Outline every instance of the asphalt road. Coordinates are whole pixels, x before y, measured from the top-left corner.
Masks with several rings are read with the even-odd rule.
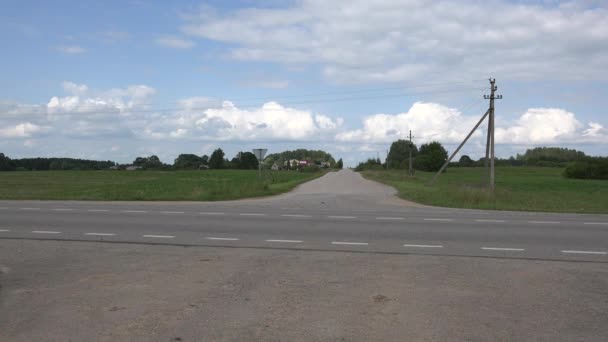
[[[138,202],[0,201],[0,341],[608,341],[608,217],[604,215],[579,215],[461,210],[425,207],[395,198],[393,189],[361,178],[358,174],[345,170],[302,185],[295,192],[271,198],[215,203]]]
[[[248,247],[386,253],[447,255],[552,260],[566,260],[608,262],[608,215],[587,215],[485,211],[426,207],[395,198],[393,189],[364,179],[360,175],[349,170],[343,170],[302,185],[294,192],[272,198],[212,203],[146,202],[0,201],[0,238],[72,240],[208,246]]]

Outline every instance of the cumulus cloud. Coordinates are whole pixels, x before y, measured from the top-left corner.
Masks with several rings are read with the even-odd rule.
[[[480,116],[463,115],[459,110],[434,103],[426,103],[416,102],[406,113],[390,114],[375,114],[364,119],[362,128],[338,133],[335,139],[341,142],[358,142],[366,144],[387,144],[398,139],[406,139],[410,129],[415,133],[417,142],[423,143],[435,140],[445,143],[452,144],[460,143],[479,120]],[[553,108],[530,108],[511,124],[507,123],[503,126],[496,125],[495,139],[497,144],[526,145],[587,143],[592,142],[603,143],[608,142],[608,130],[598,123],[590,122],[587,127],[580,123],[574,114],[563,109]],[[473,134],[471,143],[483,144],[487,119],[484,125]]]
[[[11,127],[0,128],[0,137],[5,138],[25,138],[30,137],[34,134],[47,131],[48,129],[47,127],[43,127],[29,122],[24,122],[26,123],[21,123]]]
[[[204,6],[198,15],[189,15],[181,28],[184,33],[194,36],[227,43],[228,54],[235,59],[297,64],[318,63],[325,77],[335,82],[352,83],[383,81],[413,81],[424,75],[454,79],[493,75],[505,79],[608,79],[608,10],[601,3],[585,5],[578,1],[540,4],[494,0],[486,3],[474,0],[458,1],[429,1],[339,0],[334,1],[314,0],[301,0],[281,8],[252,8],[216,11]]]
[[[159,45],[164,47],[176,49],[189,49],[195,46],[195,44],[193,41],[184,39],[178,37],[170,36],[161,36],[156,38],[155,42]]]
[[[73,46],[60,46],[56,47],[57,50],[63,53],[68,54],[81,54],[86,52],[86,49],[82,47],[75,45]]]

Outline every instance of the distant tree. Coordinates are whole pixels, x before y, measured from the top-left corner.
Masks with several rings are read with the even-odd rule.
[[[430,143],[421,145],[419,150],[418,155],[415,160],[415,168],[419,170],[432,172],[439,170],[448,157],[447,152],[443,146],[438,142],[435,141]]]
[[[462,155],[464,156],[461,156],[458,163],[459,163],[459,166],[466,167],[470,167],[474,165],[474,161],[467,155]]]
[[[249,152],[241,152],[240,155],[239,164],[239,168],[242,169],[257,169],[259,163],[257,158],[253,153]]]
[[[608,180],[608,158],[604,157],[587,157],[583,160],[575,161],[568,164],[563,173],[564,176],[568,178],[589,179],[599,179]]]
[[[209,156],[205,155],[204,154],[201,158],[201,163],[204,165],[208,165],[209,161]]]
[[[202,158],[197,156],[193,154],[180,154],[175,160],[173,165],[175,169],[198,169],[201,164],[204,164]]]
[[[0,153],[0,171],[14,171],[16,168],[15,163],[7,156],[2,153]]]
[[[220,169],[224,168],[225,162],[224,157],[225,155],[222,149],[218,148],[219,149],[214,150],[210,158],[209,159],[209,167],[212,169]]]
[[[144,169],[161,169],[166,167],[166,165],[162,163],[158,157],[159,156],[153,155],[149,157],[137,157],[133,162],[133,166],[138,166]]]
[[[409,156],[409,151],[411,146],[412,150],[412,157],[416,157],[418,151],[415,144],[411,143],[407,140],[400,139],[393,142],[391,145],[387,158],[387,165],[391,168],[401,168],[408,164],[407,163]]]
[[[343,167],[343,161],[341,157],[337,162],[335,167],[338,169],[342,169]]]
[[[384,169],[379,159],[370,158],[367,161],[359,163],[355,169],[356,171],[373,170],[380,170]]]

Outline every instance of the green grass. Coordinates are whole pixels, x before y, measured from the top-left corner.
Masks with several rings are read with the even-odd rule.
[[[405,171],[362,171],[364,177],[396,187],[401,198],[424,204],[447,207],[507,210],[580,213],[608,213],[608,181],[571,179],[562,177],[563,168],[517,167],[498,167],[496,171],[496,192],[492,194],[483,187],[484,172],[483,168],[449,168],[446,173],[442,174],[435,186],[427,186],[434,173],[419,172],[413,177],[408,177]]]
[[[136,200],[159,201],[208,201],[225,200],[273,195],[291,190],[301,183],[322,176],[323,172],[312,173],[288,171],[277,172],[265,171],[263,181],[258,181],[258,172],[254,170],[206,170],[202,171],[44,171],[0,172],[0,199],[31,200],[105,200],[128,201]]]

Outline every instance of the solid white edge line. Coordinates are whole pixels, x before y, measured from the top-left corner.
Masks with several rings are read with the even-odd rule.
[[[183,214],[186,212],[174,211],[162,211],[159,213],[166,214]]]
[[[482,222],[499,223],[504,223],[505,221],[506,220],[501,220],[485,219],[477,219],[474,221],[478,222]]]
[[[376,217],[377,220],[402,220],[405,218],[399,217]]]
[[[86,233],[83,235],[96,236],[114,236],[117,234],[111,233]]]
[[[294,214],[283,214],[280,216],[285,217],[303,218],[306,218],[313,217],[310,215]]]
[[[525,251],[525,249],[521,248],[513,248],[495,247],[481,247],[482,250],[501,251]]]
[[[354,216],[335,216],[331,215],[326,217],[329,217],[327,218],[338,219],[355,219],[358,217]]]
[[[368,245],[368,243],[362,242],[347,242],[333,241],[332,244],[335,245]]]
[[[238,215],[243,216],[264,216],[267,214],[257,213],[241,213]]]
[[[62,232],[54,231],[41,231],[35,230],[37,231],[32,231],[32,233],[39,234],[59,234]]]
[[[213,240],[230,241],[236,241],[240,239],[236,238],[231,238],[215,237],[206,237],[205,239],[209,240]]]
[[[205,215],[223,215],[226,213],[222,212],[201,212],[198,214]]]
[[[608,225],[608,222],[585,222],[582,224],[589,225]]]
[[[152,238],[173,238],[176,236],[162,235],[143,235],[143,237]]]
[[[559,224],[562,222],[556,221],[527,221],[528,223],[537,224]]]
[[[443,248],[443,245],[427,245],[409,244],[405,244],[402,246],[406,247],[410,247],[425,248]]]
[[[266,242],[270,242],[287,243],[300,243],[304,241],[298,240],[281,240],[271,239],[269,240],[265,240]]]
[[[600,255],[604,255],[608,254],[608,252],[598,251],[589,251],[571,250],[563,250],[560,252],[570,254],[589,254]]]
[[[453,219],[449,218],[424,218],[424,221],[442,221],[446,222],[449,221],[453,221]]]

